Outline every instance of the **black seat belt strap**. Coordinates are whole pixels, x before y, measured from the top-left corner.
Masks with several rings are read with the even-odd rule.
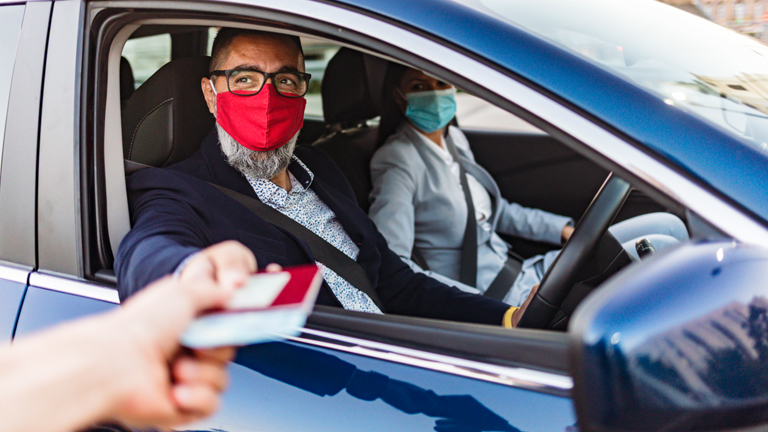
[[[483,295],[501,301],[509,291],[517,277],[520,273],[522,269],[522,261],[518,260],[511,256],[510,256]]]
[[[475,287],[477,283],[477,224],[474,206],[467,179],[467,175],[458,152],[452,141],[446,139],[445,142],[447,149],[455,161],[459,164],[460,170],[459,176],[467,207],[467,218],[463,240],[460,273],[459,281],[466,285]]]
[[[286,230],[307,243],[315,259],[325,265],[369,297],[382,312],[386,312],[365,271],[358,263],[313,232],[289,217],[256,199],[217,185],[209,183],[231,198],[238,202],[263,219],[271,224]]]

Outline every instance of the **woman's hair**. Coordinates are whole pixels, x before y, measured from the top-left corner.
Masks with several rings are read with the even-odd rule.
[[[382,89],[381,100],[382,109],[381,113],[376,146],[378,148],[393,134],[405,119],[402,109],[397,103],[394,96],[395,88],[399,87],[400,81],[409,67],[389,61]]]

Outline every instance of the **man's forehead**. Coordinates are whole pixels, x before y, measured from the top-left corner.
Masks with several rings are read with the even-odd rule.
[[[294,42],[290,40],[287,36],[275,34],[263,34],[261,35],[242,35],[235,38],[232,43],[225,61],[226,68],[235,67],[244,64],[275,66],[276,63],[282,66],[291,66],[297,68],[303,69],[303,61],[301,61],[300,51]]]

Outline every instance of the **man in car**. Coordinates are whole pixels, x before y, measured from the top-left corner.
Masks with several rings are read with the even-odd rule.
[[[349,184],[330,158],[317,148],[295,145],[302,125],[309,77],[305,72],[302,48],[297,37],[240,29],[221,29],[214,42],[209,77],[202,79],[201,86],[210,111],[216,118],[216,126],[192,157],[165,169],[144,169],[132,175],[128,183],[133,228],[121,243],[115,262],[120,295],[123,300],[151,281],[170,273],[183,276],[191,260],[207,260],[217,268],[217,278],[225,280],[229,277],[227,269],[243,269],[255,260],[260,265],[276,263],[285,267],[316,262],[321,269],[324,280],[317,303],[372,313],[387,313],[499,325],[514,326],[523,312],[497,301],[447,286],[424,275],[415,273],[392,251],[365,213],[358,207]],[[326,265],[328,257],[313,255],[305,242],[290,232],[269,223],[216,188],[214,184],[258,200],[297,222],[356,262],[375,289],[375,294],[368,295]],[[248,247],[253,255],[232,246],[227,240],[236,240]]]

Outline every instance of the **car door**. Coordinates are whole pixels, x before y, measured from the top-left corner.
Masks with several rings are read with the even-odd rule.
[[[0,67],[0,141],[3,145],[0,187],[0,340],[6,343],[10,342],[14,334],[19,313],[27,288],[28,276],[35,266],[35,233],[34,229],[36,161],[38,118],[43,65],[50,7],[50,3],[40,3],[0,5],[0,58],[4,59]]]
[[[281,342],[243,348],[230,368],[231,378],[220,413],[187,429],[192,430],[298,430],[311,429],[422,430],[441,426],[465,431],[472,423],[491,430],[561,430],[576,424],[569,394],[571,380],[567,373],[565,335],[541,332],[523,333],[512,339],[504,329],[393,316],[379,317],[336,309],[318,308],[300,335]],[[336,42],[374,48],[371,32],[384,40],[390,27],[375,29],[383,23],[332,5],[300,1],[290,4],[267,3],[216,4],[217,15],[210,14],[210,4],[178,2],[93,3],[87,14],[88,37],[99,37],[84,43],[101,48],[92,53],[87,67],[96,69],[82,88],[96,93],[84,110],[96,118],[86,135],[95,135],[94,160],[103,162],[102,172],[98,168],[86,178],[96,191],[103,187],[107,213],[100,213],[98,205],[92,210],[89,225],[105,230],[101,238],[109,238],[112,249],[119,244],[119,232],[129,230],[123,167],[116,74],[111,74],[124,44],[133,30],[151,16],[151,25],[179,25],[220,26],[228,24],[219,13],[235,22],[269,18],[263,26],[295,25],[300,19],[305,33],[333,40],[339,39],[336,25],[366,33],[365,40],[340,39]],[[107,285],[106,270],[92,260],[85,273]],[[323,12],[321,20],[308,11]],[[106,256],[114,252],[105,250],[95,256]],[[138,4],[143,13],[132,12]],[[105,247],[94,241],[92,248]],[[409,31],[409,37],[420,38]]]
[[[79,181],[76,167],[82,166],[76,152],[80,130],[77,126],[79,95],[76,91],[79,77],[80,27],[75,24],[81,21],[84,5],[80,2],[30,2],[26,7],[20,42],[28,45],[17,52],[31,57],[18,66],[24,73],[14,72],[10,102],[21,101],[10,112],[4,147],[2,183],[0,190],[3,228],[3,251],[14,255],[7,260],[23,265],[31,272],[16,323],[15,336],[22,336],[60,322],[111,309],[118,303],[116,289],[87,282],[82,277],[81,219],[74,185]],[[6,199],[16,208],[16,212],[6,212]],[[12,184],[14,188],[3,195],[5,187]],[[20,117],[11,122],[10,114]]]

